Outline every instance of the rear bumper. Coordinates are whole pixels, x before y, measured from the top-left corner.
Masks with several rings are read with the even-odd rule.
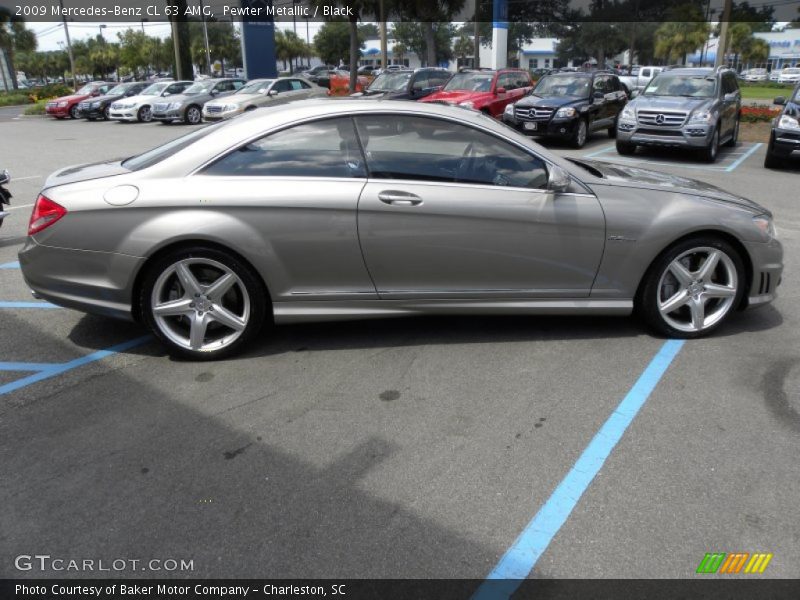
[[[86,312],[130,320],[134,319],[131,310],[132,287],[135,276],[145,259],[121,254],[56,248],[42,245],[29,236],[19,255],[20,266],[26,283],[34,294],[54,304]]]

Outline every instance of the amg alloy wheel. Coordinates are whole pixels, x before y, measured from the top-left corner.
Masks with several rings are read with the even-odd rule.
[[[190,106],[186,111],[185,116],[185,122],[188,124],[195,125],[201,122],[202,115],[201,111],[198,107],[194,106]]]
[[[152,119],[152,112],[150,106],[146,105],[140,108],[137,113],[137,118],[139,122],[150,122]]]
[[[715,162],[718,154],[720,143],[719,125],[716,126],[709,145],[700,152],[703,160],[711,163]]]
[[[658,259],[648,274],[640,295],[638,306],[649,325],[660,333],[671,337],[690,338],[703,336],[717,328],[740,303],[744,290],[744,270],[741,258],[735,249],[725,241],[712,238],[698,238],[685,241],[676,245]]]
[[[579,119],[579,120],[576,126],[575,133],[573,134],[572,147],[580,149],[585,145],[588,135],[588,127],[586,119]]]
[[[172,254],[159,261],[147,274],[142,290],[141,304],[146,322],[156,336],[167,345],[170,353],[197,360],[216,359],[232,352],[250,340],[260,329],[264,319],[266,304],[263,287],[247,266],[224,252],[208,249],[193,249]]]

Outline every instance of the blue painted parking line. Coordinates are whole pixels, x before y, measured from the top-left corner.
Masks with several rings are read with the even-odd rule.
[[[615,148],[615,146],[614,145],[610,145],[597,151],[586,155],[583,157],[588,158],[592,158],[598,156],[599,156],[608,152]]]
[[[724,171],[729,172],[735,170],[739,166],[760,147],[763,143],[756,143],[752,148],[747,151]]]
[[[20,301],[18,302],[12,301],[0,301],[0,309],[4,308],[15,309],[56,309],[62,308],[52,303],[42,302]]]
[[[79,358],[65,363],[0,363],[0,367],[22,367],[20,368],[0,368],[2,370],[36,371],[35,373],[0,386],[0,396],[23,388],[40,381],[60,375],[72,370],[107,357],[130,349],[143,344],[151,340],[152,336],[143,336]]]
[[[667,340],[653,358],[624,398],[602,426],[559,485],[494,568],[473,596],[473,600],[496,600],[510,598],[519,586],[522,580],[528,577],[539,559],[572,512],[583,494],[589,486],[672,362],[684,344],[684,340]]]
[[[763,143],[754,143],[753,145],[742,152],[730,151],[724,151],[719,156],[719,162],[724,164],[709,165],[697,165],[687,164],[683,162],[669,162],[666,160],[653,160],[648,157],[642,157],[638,158],[614,156],[613,161],[635,165],[668,166],[678,166],[684,169],[718,172],[732,172],[737,168],[760,147]],[[609,145],[589,154],[583,155],[583,158],[605,158],[605,156],[615,150],[615,145]],[[728,160],[732,161],[729,166],[723,163]],[[739,149],[744,148],[739,145]]]
[[[16,262],[11,262],[3,264],[0,264],[0,269],[18,269],[20,268],[20,264],[17,260]]]

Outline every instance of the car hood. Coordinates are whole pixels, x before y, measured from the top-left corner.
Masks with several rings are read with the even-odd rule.
[[[161,97],[157,95],[136,95],[134,96],[117,98],[115,101],[120,102],[127,104],[131,103],[136,104],[144,102],[155,102]]]
[[[190,102],[195,103],[200,103],[202,104],[214,98],[212,95],[203,93],[205,94],[194,94],[190,95],[182,94],[167,96],[160,100],[159,103],[163,103],[165,102],[171,104],[176,103],[185,104]]]
[[[92,102],[98,102],[98,101],[106,103],[117,101],[125,96],[116,94],[114,95],[104,95],[92,98]]]
[[[211,100],[206,105],[215,106],[223,106],[231,104],[240,105],[250,102],[256,101],[260,101],[264,99],[264,94],[255,93],[251,94],[235,94],[222,98]],[[189,96],[191,99],[193,96]]]
[[[674,110],[691,112],[691,111],[708,107],[714,102],[713,98],[694,98],[678,96],[651,96],[639,95],[628,105],[638,110],[640,109],[649,110]]]
[[[83,181],[116,175],[130,173],[130,170],[121,165],[122,160],[117,160],[71,166],[52,173],[46,180],[43,189]]]
[[[74,94],[60,97],[50,101],[51,102],[61,102],[65,101],[69,102],[80,101],[92,97],[89,95],[82,95]]]
[[[466,101],[470,101],[474,102],[486,98],[492,97],[491,92],[479,92],[464,90],[453,90],[451,91],[442,91],[434,93],[421,100],[421,102],[429,102],[442,101],[454,104],[458,104]]]
[[[701,196],[748,209],[758,214],[772,214],[767,209],[749,199],[733,194],[710,184],[697,180],[667,173],[644,169],[629,165],[614,164],[602,161],[578,159],[569,159],[574,163],[586,166],[597,171],[602,175],[602,179],[609,184],[621,184],[644,189],[665,190],[691,195]]]
[[[588,99],[575,96],[541,96],[534,94],[530,94],[517,102],[515,106],[522,107],[561,107],[582,102],[588,102]]]

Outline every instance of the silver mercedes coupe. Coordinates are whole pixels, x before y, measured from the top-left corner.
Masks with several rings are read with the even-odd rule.
[[[173,354],[193,359],[214,359],[236,352],[258,335],[265,322],[285,323],[427,314],[571,314],[626,315],[636,310],[658,335],[691,339],[712,332],[737,310],[773,301],[782,275],[782,249],[769,211],[750,200],[697,181],[632,167],[555,156],[530,139],[481,113],[442,105],[365,100],[310,100],[254,112],[197,130],[148,152],[124,160],[66,168],[49,177],[34,207],[26,243],[19,256],[24,276],[34,295],[65,307],[144,322]]]

